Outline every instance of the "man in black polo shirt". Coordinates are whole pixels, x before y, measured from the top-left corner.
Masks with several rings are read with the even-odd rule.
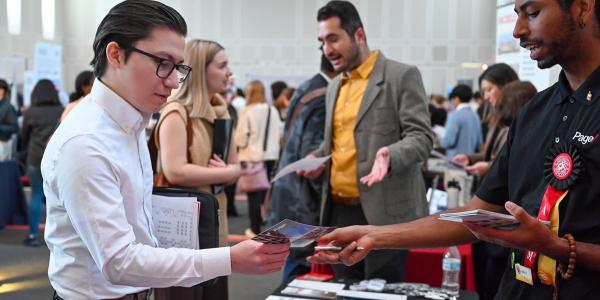
[[[520,221],[520,226],[513,230],[501,230],[438,220],[438,214],[408,223],[384,226],[355,226],[339,229],[320,240],[346,246],[341,253],[322,252],[310,258],[312,262],[353,264],[364,258],[371,249],[432,247],[466,243],[479,239],[503,245],[514,249],[505,271],[496,299],[551,299],[554,293],[561,299],[600,299],[600,136],[600,0],[515,0],[515,10],[518,16],[513,35],[520,40],[521,46],[531,50],[531,58],[537,61],[540,68],[548,68],[558,63],[562,68],[558,83],[535,96],[518,114],[511,128],[507,142],[475,196],[466,206],[448,212],[482,209],[498,212],[508,211]],[[545,225],[537,219],[551,221],[551,226]],[[358,246],[364,247],[366,251],[355,251]],[[555,271],[558,265],[562,272]]]

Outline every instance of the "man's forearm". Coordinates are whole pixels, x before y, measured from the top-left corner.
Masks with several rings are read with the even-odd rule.
[[[577,268],[581,268],[596,271],[600,271],[600,245],[582,242],[576,240],[576,268],[575,273],[577,272]],[[570,251],[568,241],[565,239],[556,237],[549,247],[548,252],[543,254],[562,262],[566,267],[568,264]]]
[[[476,240],[475,236],[464,226],[459,223],[439,220],[439,214],[434,214],[411,222],[386,226],[374,227],[368,235],[372,240],[375,248],[381,249],[390,248],[419,248],[442,247],[461,244],[470,243]],[[466,206],[445,211],[446,212],[456,212],[477,209],[484,209],[497,212],[501,211],[503,207],[487,203],[475,196]]]

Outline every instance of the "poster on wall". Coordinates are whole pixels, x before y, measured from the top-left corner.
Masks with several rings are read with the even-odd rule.
[[[38,79],[50,79],[56,86],[60,86],[61,80],[61,65],[62,49],[60,45],[52,44],[50,43],[38,42],[35,44],[34,61],[34,71]]]
[[[57,89],[61,103],[66,106],[69,101],[68,96],[65,92],[60,89],[61,85],[62,47],[59,45],[42,42],[37,42],[35,46],[34,59],[34,71],[36,80],[47,79],[53,82]]]
[[[509,3],[497,8],[496,27],[496,62],[503,62],[512,66],[516,70],[518,70],[518,65],[521,59],[519,41],[513,37],[513,30],[517,17],[514,11],[514,3]]]

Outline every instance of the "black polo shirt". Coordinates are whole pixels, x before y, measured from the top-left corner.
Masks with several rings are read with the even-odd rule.
[[[495,161],[476,194],[484,201],[503,206],[506,201],[510,200],[522,206],[533,216],[537,216],[542,197],[548,185],[543,174],[545,157],[550,148],[562,143],[568,143],[577,147],[584,158],[584,170],[559,206],[559,237],[570,232],[577,241],[600,244],[600,69],[598,67],[576,91],[572,92],[562,71],[558,82],[549,88],[537,94],[517,115],[512,125],[505,145]],[[591,272],[577,265],[573,279],[565,281],[559,276],[559,299],[600,299],[600,272]],[[536,282],[533,287],[515,279],[514,268],[509,262],[501,283],[496,299],[552,299],[553,288]],[[523,264],[523,250],[515,250],[515,261]]]

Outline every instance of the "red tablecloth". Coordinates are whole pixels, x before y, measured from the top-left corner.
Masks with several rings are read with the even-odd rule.
[[[432,286],[440,287],[442,279],[442,259],[446,248],[433,248],[431,249],[410,249],[405,279],[406,282],[411,282],[426,283]],[[460,288],[465,290],[476,291],[475,282],[473,257],[471,244],[457,246],[461,255]],[[330,265],[325,265],[313,264],[310,274],[314,275],[325,274],[334,274]]]
[[[405,279],[406,282],[414,282],[425,283],[437,287],[441,286],[442,276],[442,259],[446,248],[436,248],[432,249],[410,249],[407,268]],[[472,251],[471,244],[458,246],[461,256],[460,288],[472,291],[476,291]]]

